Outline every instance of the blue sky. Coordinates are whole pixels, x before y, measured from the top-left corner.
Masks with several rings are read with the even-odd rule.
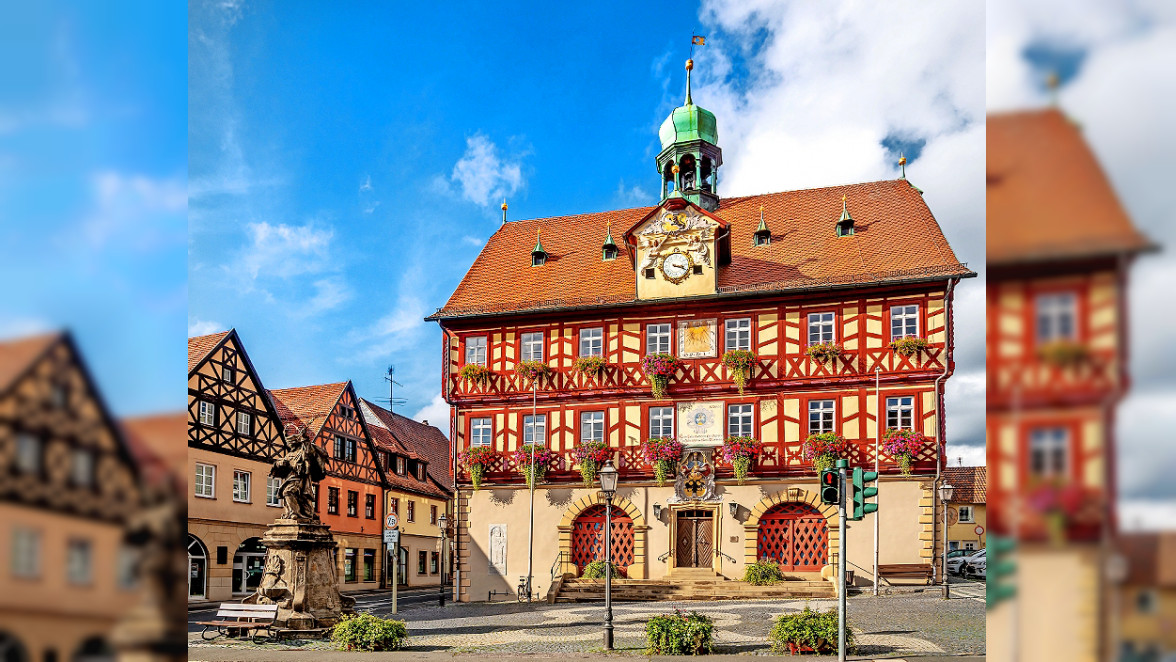
[[[114,412],[124,415],[184,408],[185,389],[175,376],[185,354],[178,340],[186,322],[186,140],[185,15],[174,3],[145,3],[135,6],[106,3],[43,3],[13,3],[0,23],[0,217],[0,278],[7,284],[0,305],[0,337],[12,337],[64,327],[71,329]]]
[[[720,180],[728,196],[894,178],[898,150],[907,147],[912,180],[920,185],[961,257],[976,267],[983,261],[983,11],[954,8],[898,12],[854,5],[832,11],[795,2],[761,10],[742,3],[618,3],[551,7],[548,3],[470,4],[437,12],[426,2],[389,9],[375,4],[348,4],[325,11],[309,3],[192,2],[189,15],[189,333],[237,327],[268,388],[353,379],[362,397],[386,398],[385,368],[395,363],[403,414],[441,422],[439,329],[421,319],[444,303],[498,223],[504,195],[514,220],[656,204],[657,127],[684,96],[684,69],[693,31],[708,36],[708,44],[696,50],[695,101],[717,113],[726,169]],[[949,404],[973,458],[982,458],[982,365],[981,337],[964,330],[961,334],[960,406]],[[960,293],[961,316],[982,314],[982,283]],[[894,49],[894,39],[920,44],[920,49]]]

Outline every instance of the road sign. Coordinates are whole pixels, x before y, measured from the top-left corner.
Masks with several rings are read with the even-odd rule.
[[[386,519],[386,529],[393,530],[398,529],[398,517],[394,514],[389,514]]]
[[[400,532],[394,529],[384,529],[383,542],[391,546],[397,546],[399,542]]]
[[[974,533],[979,536],[984,534],[985,530],[983,526],[977,525],[974,530]]]

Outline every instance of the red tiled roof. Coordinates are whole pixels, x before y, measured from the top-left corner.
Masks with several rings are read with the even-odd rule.
[[[944,476],[948,484],[952,485],[954,489],[951,501],[955,503],[968,504],[986,504],[986,466],[974,466],[972,467],[947,467],[944,471]]]
[[[437,478],[445,486],[452,484],[452,469],[450,461],[450,444],[448,438],[443,431],[432,425],[418,422],[387,410],[364,399],[365,411],[370,412],[379,419],[379,424],[372,427],[373,431],[381,425],[389,431],[402,448],[428,462],[429,473]]]
[[[1151,249],[1151,244],[1131,223],[1106,177],[1077,127],[1057,110],[1051,109],[991,115],[987,118],[987,259],[989,264],[1008,263],[1129,253]]]
[[[170,482],[181,495],[186,488],[187,434],[187,412],[178,412],[123,419],[121,423],[130,451],[141,471],[144,479],[150,483],[164,485]]]
[[[392,470],[384,471],[390,488],[425,494],[441,499],[447,499],[449,495],[447,491],[434,480],[432,474],[432,466],[430,465],[426,474],[426,480],[422,481],[410,475],[401,475]],[[390,453],[404,454],[404,449],[393,435],[391,431],[376,424],[369,424],[368,428],[374,442],[377,447]]]
[[[188,363],[189,374],[232,330],[222,332],[188,338]]]
[[[312,438],[316,438],[349,382],[337,383],[272,390],[268,391],[282,424],[294,422],[307,426]]]
[[[719,267],[719,294],[734,294],[749,291],[793,291],[856,283],[871,284],[917,279],[975,275],[959,262],[918,190],[902,179],[724,199],[715,214],[730,225],[731,264]],[[624,256],[610,262],[600,259],[607,224],[611,223],[614,240],[621,241],[621,234],[652,211],[653,206],[625,210],[508,222],[493,234],[443,309],[430,318],[439,318],[579,306],[612,305],[636,301],[636,279],[632,262]],[[841,238],[834,236],[843,194],[855,223],[855,235]],[[760,220],[760,205],[773,238],[770,246],[753,246],[753,235]],[[530,267],[531,253],[539,230],[549,259],[542,267]]]
[[[1127,576],[1125,583],[1129,585],[1176,589],[1176,530],[1162,532],[1148,532],[1123,534],[1119,536],[1118,545],[1127,562]]]
[[[0,390],[6,389],[35,361],[47,351],[49,347],[62,339],[64,335],[61,331],[32,336],[0,341]]]

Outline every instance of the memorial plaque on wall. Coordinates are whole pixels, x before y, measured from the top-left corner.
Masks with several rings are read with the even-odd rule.
[[[723,401],[697,401],[695,402],[680,402],[677,406],[677,418],[678,424],[677,439],[686,446],[720,446],[724,440],[723,427]]]
[[[507,524],[491,524],[489,527],[489,537],[488,570],[491,574],[506,575],[507,571],[506,541],[507,537]]]
[[[713,319],[678,321],[678,357],[686,359],[717,357],[717,321]]]

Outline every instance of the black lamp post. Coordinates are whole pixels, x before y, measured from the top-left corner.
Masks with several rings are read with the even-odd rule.
[[[939,494],[943,510],[943,550],[941,570],[944,590],[943,593],[945,599],[950,598],[950,589],[947,570],[948,538],[948,515],[947,517],[948,506],[954,494],[954,487],[948,483],[945,482],[939,486]]]
[[[440,532],[439,575],[439,605],[445,607],[445,552],[447,545],[447,529],[448,519],[447,514],[442,513],[438,521]]]
[[[611,577],[612,573],[611,552],[611,519],[612,499],[616,491],[618,478],[618,473],[610,458],[598,472],[601,488],[606,500],[606,520],[604,545],[605,549],[605,606],[606,610],[604,626],[604,650],[613,650],[613,630],[611,600]]]

